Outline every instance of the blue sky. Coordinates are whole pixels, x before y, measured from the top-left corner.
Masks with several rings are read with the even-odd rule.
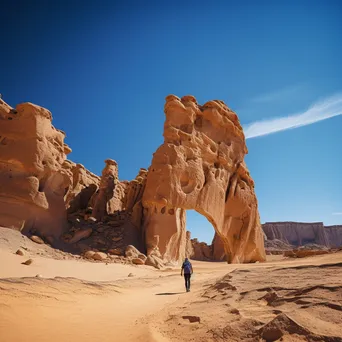
[[[29,101],[48,108],[53,114],[53,124],[67,133],[66,141],[73,150],[70,159],[83,164],[94,173],[100,174],[106,158],[112,158],[119,162],[119,179],[133,179],[141,167],[149,167],[153,153],[162,142],[164,97],[171,93],[180,96],[192,93],[200,104],[212,99],[221,99],[238,114],[242,125],[304,112],[312,105],[342,91],[342,5],[340,1],[153,1],[91,2],[87,1],[33,2],[15,1],[2,2],[0,90],[5,101],[14,106],[18,103]],[[309,125],[247,140],[249,152],[245,159],[255,181],[262,222],[287,220],[298,221],[322,221],[326,224],[342,224],[342,198],[342,156],[342,115]],[[201,240],[210,241],[213,231],[206,219],[189,212],[188,228]]]

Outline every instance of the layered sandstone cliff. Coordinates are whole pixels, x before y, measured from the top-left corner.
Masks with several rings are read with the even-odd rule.
[[[228,262],[249,262],[265,260],[263,238],[254,188],[254,183],[244,163],[244,156],[247,152],[244,135],[236,114],[229,109],[222,101],[209,101],[201,107],[193,96],[178,97],[171,95],[166,98],[165,110],[166,120],[164,126],[164,142],[155,153],[148,174],[145,191],[143,195],[144,217],[144,230],[147,241],[154,236],[159,235],[159,249],[163,257],[168,260],[179,260],[185,256],[186,237],[185,230],[185,209],[195,209],[210,221],[223,244]]]
[[[308,244],[315,244],[330,247],[338,247],[342,246],[342,226],[326,226],[321,222],[310,223],[294,222],[269,222],[262,225],[264,231],[268,240],[279,240],[294,246],[302,246]]]
[[[330,245],[330,247],[336,248],[334,247],[341,247],[342,245],[342,225],[334,225],[332,226],[325,226],[324,229]]]

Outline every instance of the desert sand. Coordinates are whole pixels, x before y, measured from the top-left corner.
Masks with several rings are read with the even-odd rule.
[[[186,294],[179,268],[168,268],[162,271],[146,266],[111,264],[81,260],[34,243],[11,230],[4,229],[0,239],[0,334],[2,342],[39,341],[57,342],[64,341],[123,341],[159,342],[180,341],[272,341],[280,340],[285,341],[342,341],[342,252],[299,259],[286,259],[281,256],[268,256],[268,262],[249,264],[229,264],[222,262],[205,262],[193,261],[194,273],[191,292]],[[28,266],[20,264],[30,257],[34,262]],[[14,254],[19,247],[23,247],[24,256]]]

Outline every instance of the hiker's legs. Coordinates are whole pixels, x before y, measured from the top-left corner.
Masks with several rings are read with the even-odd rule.
[[[185,282],[185,286],[187,291],[191,290],[190,289],[190,279],[191,275],[189,274],[184,274]]]
[[[185,287],[187,291],[188,287],[188,281],[187,276],[189,275],[185,274],[184,273]]]

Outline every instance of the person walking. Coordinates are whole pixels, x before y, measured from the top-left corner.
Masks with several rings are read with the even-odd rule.
[[[182,277],[184,272],[184,276],[185,282],[186,292],[190,292],[190,279],[193,272],[192,264],[190,262],[188,258],[185,258],[185,259],[182,265],[181,271],[181,275]]]

